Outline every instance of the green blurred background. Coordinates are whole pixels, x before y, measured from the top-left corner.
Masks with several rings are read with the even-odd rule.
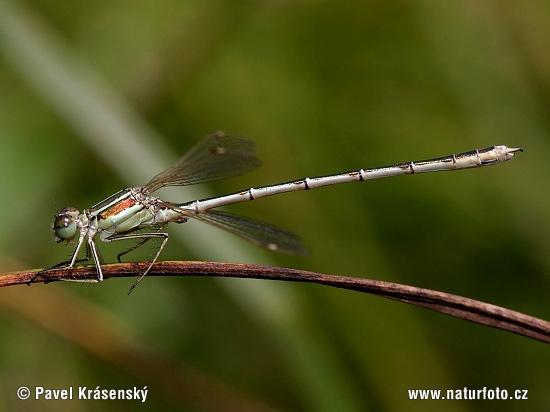
[[[0,182],[0,272],[48,266],[68,258],[72,248],[52,242],[50,226],[55,211],[67,205],[86,208],[124,187],[143,184],[203,136],[220,129],[255,139],[264,167],[246,176],[197,187],[159,192],[166,200],[183,201],[296,178],[440,156],[495,144],[524,147],[526,151],[510,162],[490,168],[371,181],[283,195],[229,208],[233,212],[277,224],[300,234],[311,253],[306,257],[291,257],[265,251],[195,222],[169,228],[171,239],[160,260],[214,260],[259,263],[410,284],[466,296],[550,320],[549,192],[550,6],[547,1],[454,0],[350,1],[96,1],[81,2],[0,0]],[[429,410],[464,411],[550,410],[550,353],[543,343],[392,301],[321,286],[262,281],[148,277],[127,297],[131,279],[109,280],[99,285],[57,284],[10,287],[0,291],[0,409],[20,411],[209,410],[376,411]],[[148,401],[20,401],[15,392],[21,385],[32,387],[149,388]],[[464,389],[528,389],[529,401],[408,401],[407,389]]]

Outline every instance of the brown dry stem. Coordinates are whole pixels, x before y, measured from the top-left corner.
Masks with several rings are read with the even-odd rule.
[[[248,264],[185,261],[156,262],[147,276],[208,276],[265,279],[313,283],[362,292],[395,300],[426,308],[472,322],[511,332],[550,344],[550,322],[487,303],[464,297],[443,292],[395,283],[359,278],[336,276],[285,268]],[[83,267],[74,269],[58,269],[44,272],[36,271],[28,271],[6,274],[0,277],[0,287],[5,286],[42,282],[46,283],[59,280],[92,279],[97,275],[94,267]],[[104,278],[140,276],[149,264],[141,262],[106,265],[102,267]]]

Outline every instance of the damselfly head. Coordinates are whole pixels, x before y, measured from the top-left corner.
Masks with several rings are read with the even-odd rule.
[[[54,221],[52,225],[52,230],[54,233],[54,240],[58,243],[65,241],[69,242],[71,240],[75,237],[77,230],[77,225],[76,220],[79,214],[79,212],[76,208],[72,207],[66,207],[59,212],[55,217]]]

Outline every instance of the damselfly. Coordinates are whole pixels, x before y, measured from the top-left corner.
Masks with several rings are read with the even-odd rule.
[[[494,146],[439,158],[367,169],[360,169],[338,174],[304,178],[283,183],[247,189],[222,196],[181,203],[166,202],[150,194],[165,186],[182,186],[201,183],[241,175],[259,167],[260,161],[254,156],[255,144],[246,138],[218,132],[204,138],[192,148],[171,167],[156,176],[146,185],[124,189],[82,212],[73,207],[66,207],[56,215],[52,228],[56,242],[72,242],[78,236],[77,244],[71,259],[50,269],[71,268],[82,261],[89,262],[92,258],[97,270],[97,278],[83,281],[99,282],[103,280],[101,255],[96,244],[96,237],[105,242],[133,239],[139,241],[136,245],[118,255],[118,261],[124,255],[152,239],[157,239],[161,242],[148,268],[132,286],[128,293],[141,281],[157,260],[168,240],[168,234],[161,231],[169,222],[184,223],[191,218],[216,226],[272,250],[295,254],[303,254],[307,251],[301,244],[298,236],[284,229],[262,222],[211,209],[222,206],[256,199],[267,196],[299,190],[306,190],[328,185],[408,174],[463,169],[491,165],[509,160],[521,149],[504,146]],[[79,252],[84,245],[86,249],[86,259],[78,260]]]

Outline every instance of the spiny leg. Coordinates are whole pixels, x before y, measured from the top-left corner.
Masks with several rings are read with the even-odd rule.
[[[130,249],[127,252],[135,249],[151,239],[156,238],[162,239],[162,242],[157,252],[151,262],[147,268],[137,281],[132,285],[128,292],[128,296],[141,280],[145,277],[152,267],[157,260],[164,247],[168,240],[169,236],[167,233],[162,233],[154,232],[156,233],[135,234],[121,235],[107,238],[105,241],[114,241],[134,239],[143,239],[137,246]]]
[[[43,269],[39,271],[31,278],[27,284],[28,286],[35,280],[37,276],[43,273],[59,269],[70,269],[74,268],[77,263],[90,261],[90,258],[88,244],[86,244],[86,257],[81,259],[77,259],[79,253],[83,244],[84,244],[85,236],[80,236],[77,246],[74,251],[72,256],[70,260],[64,261],[48,268]]]
[[[103,275],[102,271],[101,266],[103,260],[94,240],[90,239],[88,243],[89,249],[91,250],[92,254],[97,270],[97,276],[98,274],[97,281],[98,283],[103,281]],[[90,280],[83,280],[86,282],[92,282],[91,278]]]
[[[94,239],[92,238],[87,240],[86,247],[86,257],[83,259],[72,259],[70,265],[64,268],[73,268],[77,262],[88,262],[90,259],[90,254],[93,259],[97,272],[97,279],[61,279],[61,280],[70,282],[85,283],[98,283],[103,281],[103,275],[101,266],[103,263],[103,259],[98,249]]]
[[[124,255],[129,253],[137,249],[142,246],[148,241],[152,238],[151,237],[147,237],[147,238],[139,242],[135,245],[125,250],[117,255],[117,259],[119,263],[122,263],[121,257]],[[159,225],[157,229],[154,233],[158,233],[166,227],[166,224],[162,224],[164,225]]]

